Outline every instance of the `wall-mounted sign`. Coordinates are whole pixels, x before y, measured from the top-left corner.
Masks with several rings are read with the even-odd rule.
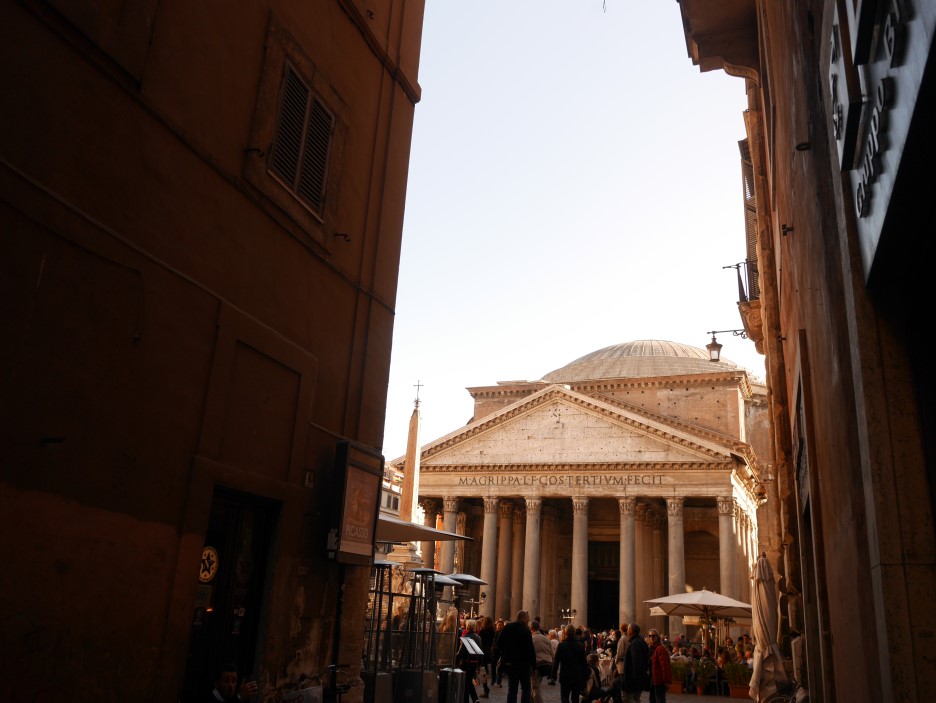
[[[203,583],[207,583],[211,581],[217,573],[219,566],[219,556],[217,550],[211,546],[204,546],[199,571],[199,581]]]
[[[852,47],[853,66],[860,81],[862,105],[853,158],[843,160],[843,168],[851,169],[845,182],[856,218],[865,277],[870,278],[883,239],[904,237],[908,234],[899,227],[885,227],[912,124],[917,101],[929,60],[936,23],[936,13],[931,3],[918,5],[900,0],[847,0],[844,4],[847,11],[847,26],[842,26],[837,56],[845,65],[830,67],[831,128],[845,140],[840,146],[840,155],[849,156],[846,140],[850,137],[852,96],[849,81],[847,45]],[[914,179],[917,174],[908,174],[907,179]]]
[[[336,560],[343,563],[372,564],[375,547],[376,527],[379,511],[384,459],[380,453],[370,447],[348,441],[341,441],[337,445],[335,471],[343,485],[336,525],[332,532],[332,543],[328,546]]]
[[[840,23],[837,6],[834,12],[833,25],[829,45],[829,62],[828,87],[833,137],[838,151],[840,168],[846,171],[854,168],[854,164],[863,101],[858,73],[851,57],[851,43],[849,39],[849,27]]]

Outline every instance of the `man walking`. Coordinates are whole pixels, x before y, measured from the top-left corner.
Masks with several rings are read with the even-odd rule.
[[[515,620],[505,625],[498,639],[498,649],[500,653],[502,665],[508,678],[507,703],[517,703],[518,685],[521,690],[521,703],[531,703],[531,678],[536,658],[530,626],[530,613],[525,610],[519,610]]]
[[[544,703],[540,688],[544,677],[550,676],[553,662],[553,652],[550,640],[541,630],[541,626],[539,620],[534,620],[531,625],[532,638],[535,654],[535,667],[532,677],[532,703]]]
[[[639,703],[643,690],[650,690],[650,662],[648,646],[640,635],[640,626],[635,623],[630,623],[627,632],[628,638],[627,647],[623,659],[624,663],[623,686],[623,701],[628,702]]]

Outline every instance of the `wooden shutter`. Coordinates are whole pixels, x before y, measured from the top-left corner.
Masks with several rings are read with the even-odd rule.
[[[270,170],[298,197],[317,213],[321,214],[325,199],[327,168],[334,123],[334,117],[319,99],[315,97],[296,71],[287,64],[284,78],[280,110],[269,163]]]

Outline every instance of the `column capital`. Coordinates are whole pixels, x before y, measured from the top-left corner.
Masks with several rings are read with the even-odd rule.
[[[526,512],[528,516],[532,515],[537,516],[541,514],[542,504],[542,498],[538,497],[529,497],[525,499],[526,507]]]
[[[668,517],[683,517],[684,498],[682,497],[668,497],[666,500]]]
[[[499,514],[500,518],[505,519],[510,519],[512,515],[514,506],[511,502],[507,501],[501,501],[498,506]]]
[[[443,512],[457,512],[459,507],[459,499],[456,497],[443,497]]]
[[[467,522],[467,514],[464,512],[458,512],[456,517],[457,533],[460,534],[465,534],[465,529]]]
[[[573,497],[572,500],[573,511],[574,515],[588,515],[588,509],[589,499],[586,497]]]
[[[496,497],[483,497],[484,511],[485,514],[496,513],[497,511],[499,499]]]
[[[636,498],[631,496],[618,498],[619,508],[621,515],[628,516],[633,516],[636,512]]]
[[[651,511],[649,515],[648,521],[653,530],[662,530],[667,523],[666,518],[660,513],[656,511]]]
[[[635,506],[635,513],[637,521],[641,522],[645,522],[647,518],[648,511],[648,507],[646,503],[641,502],[637,502]]]
[[[524,525],[526,520],[526,516],[525,509],[518,505],[514,507],[513,515],[513,519],[514,525],[520,526]]]
[[[427,516],[433,515],[433,516],[437,514],[439,510],[439,503],[436,499],[428,498],[422,498],[419,500],[419,504]]]
[[[721,516],[733,516],[735,512],[735,502],[733,498],[729,497],[717,497],[717,504],[718,514]]]

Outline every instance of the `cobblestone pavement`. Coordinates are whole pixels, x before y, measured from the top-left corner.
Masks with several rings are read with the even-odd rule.
[[[666,703],[719,703],[743,700],[726,696],[717,696],[711,695],[701,696],[686,694],[675,694],[667,693]],[[505,679],[502,688],[492,686],[488,699],[481,698],[479,703],[506,703],[507,693],[507,684]],[[543,703],[560,703],[559,684],[551,686],[544,683],[541,688],[543,695]],[[649,693],[645,692],[641,698],[641,703],[649,703]],[[479,694],[484,692],[479,688]],[[520,697],[518,691],[518,703]]]

